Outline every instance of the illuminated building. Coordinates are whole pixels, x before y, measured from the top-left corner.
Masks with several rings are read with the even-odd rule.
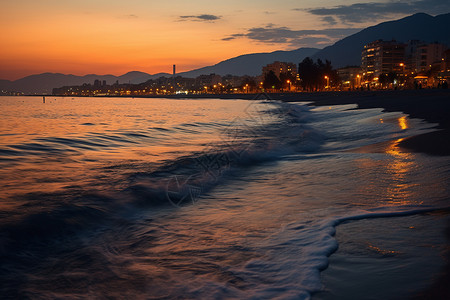
[[[342,82],[343,88],[347,88],[345,89],[359,87],[360,83],[361,69],[360,67],[350,67],[352,66],[348,67],[337,69],[337,73],[339,77]]]
[[[447,48],[445,45],[437,43],[430,44],[425,44],[417,47],[416,51],[413,56],[413,67],[415,72],[423,72],[427,71],[431,69],[432,65],[436,63],[440,63]]]
[[[363,48],[361,61],[363,74],[368,78],[375,78],[382,74],[387,74],[391,72],[400,73],[404,72],[405,52],[406,44],[399,43],[394,40],[390,41],[377,40],[366,45]]]
[[[262,71],[263,75],[263,79],[270,71],[273,71],[276,76],[280,79],[280,74],[286,73],[285,74],[289,75],[289,77],[296,78],[297,76],[297,68],[296,64],[292,63],[282,62],[276,61],[271,64],[269,64],[263,67]]]

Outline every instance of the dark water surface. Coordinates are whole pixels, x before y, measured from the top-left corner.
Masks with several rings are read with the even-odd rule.
[[[336,299],[358,294],[358,299],[374,299],[373,288],[378,299],[396,299],[408,296],[429,285],[444,263],[441,257],[445,240],[441,232],[449,215],[440,211],[449,207],[450,158],[403,152],[397,144],[405,137],[431,130],[431,125],[399,113],[384,113],[379,109],[356,110],[350,105],[312,109],[301,103],[231,100],[184,100],[105,98],[47,98],[45,105],[39,97],[0,97],[0,293],[3,298],[134,298],[138,299],[205,298],[229,298]],[[375,274],[380,269],[391,284],[380,291]],[[378,143],[377,151],[361,151],[361,147]],[[357,281],[358,290],[344,283]],[[387,267],[373,268],[379,262]]]

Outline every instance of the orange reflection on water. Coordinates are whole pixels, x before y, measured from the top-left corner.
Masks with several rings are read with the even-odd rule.
[[[361,170],[361,176],[363,176],[365,184],[361,185],[361,193],[367,197],[376,201],[381,205],[404,205],[417,204],[416,196],[417,190],[417,181],[413,180],[417,166],[414,154],[403,151],[400,144],[404,139],[399,139],[386,143],[383,147],[379,148],[385,155],[385,159],[376,159],[380,156],[369,156],[358,160],[358,166]]]
[[[384,153],[391,155],[393,160],[386,166],[387,175],[390,177],[390,181],[387,187],[387,196],[393,204],[402,205],[406,205],[411,204],[411,197],[413,193],[412,189],[416,184],[411,183],[408,179],[409,176],[415,167],[415,164],[413,160],[413,154],[402,151],[399,145],[404,139],[397,139],[389,144]],[[399,124],[402,124],[401,120],[405,121],[404,125],[406,126],[406,117],[399,118]]]
[[[408,124],[408,120],[406,116],[403,116],[398,119],[399,127],[403,130],[407,129],[409,127]]]
[[[258,110],[263,108],[257,105],[249,106],[249,102],[242,100],[182,100],[133,98],[94,98],[48,97],[44,103],[42,97],[2,97],[0,104],[0,151],[0,195],[0,206],[3,199],[15,198],[19,195],[43,193],[51,194],[74,189],[109,189],[122,188],[122,183],[129,173],[138,172],[151,172],[156,165],[196,152],[219,146],[224,143],[227,136],[220,134],[226,125],[236,120],[233,124],[237,127],[259,115]]]
[[[407,159],[411,157],[411,154],[407,152],[403,152],[400,148],[399,144],[405,139],[401,138],[394,141],[391,141],[389,145],[387,147],[385,151],[385,153],[389,154],[395,157],[400,158]]]

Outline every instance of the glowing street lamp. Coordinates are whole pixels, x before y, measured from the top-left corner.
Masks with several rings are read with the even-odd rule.
[[[327,88],[329,87],[329,77],[327,76],[324,77],[327,81],[326,89]]]
[[[291,91],[291,81],[289,80],[287,80],[287,82],[289,86],[289,91]]]
[[[402,67],[402,76],[406,75],[405,74],[404,69],[405,66],[404,63],[400,63],[399,66]]]

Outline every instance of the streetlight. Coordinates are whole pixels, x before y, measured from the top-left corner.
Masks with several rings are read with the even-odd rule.
[[[289,80],[287,80],[287,82],[289,86],[289,91],[291,91],[291,81]]]
[[[325,88],[328,88],[329,86],[329,77],[327,76],[323,77],[327,80],[327,84]]]
[[[400,63],[399,66],[402,67],[402,72],[401,76],[402,76],[404,80],[405,78],[404,65],[405,67],[404,63]]]

